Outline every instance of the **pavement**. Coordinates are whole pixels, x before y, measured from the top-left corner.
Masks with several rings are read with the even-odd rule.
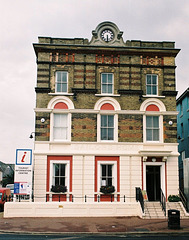
[[[168,229],[168,219],[142,219],[138,217],[102,217],[98,218],[94,217],[84,217],[54,218],[50,217],[38,218],[4,218],[2,213],[0,213],[0,232],[15,233],[53,233],[59,234],[68,233],[94,233],[92,234],[101,233],[112,233],[116,234],[121,233],[129,233],[127,234],[136,233],[147,233],[145,234],[154,233],[189,233],[189,219],[180,219],[180,229]]]

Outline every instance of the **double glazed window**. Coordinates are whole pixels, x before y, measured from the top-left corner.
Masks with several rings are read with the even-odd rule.
[[[106,164],[102,164],[104,165],[101,165],[101,186],[112,186],[113,184],[113,180],[112,171],[113,165]]]
[[[69,92],[68,91],[68,72],[62,71],[57,71],[56,74],[56,92],[65,93]]]
[[[53,139],[56,140],[68,140],[68,114],[54,114],[54,118],[53,135]]]
[[[157,75],[153,74],[147,74],[146,77],[146,94],[149,95],[158,95],[158,82]]]
[[[101,93],[106,94],[113,94],[113,74],[111,73],[102,73],[101,76]]]
[[[160,131],[159,128],[159,116],[146,116],[146,140],[149,141],[158,141],[160,140],[159,131]]]
[[[114,115],[101,115],[101,130],[100,128],[101,134],[101,140],[114,140]]]
[[[53,185],[61,185],[66,186],[66,164],[62,164],[54,163],[53,166]]]

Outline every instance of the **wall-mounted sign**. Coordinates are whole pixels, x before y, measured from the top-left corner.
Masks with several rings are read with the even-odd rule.
[[[20,194],[24,195],[25,194],[29,195],[32,194],[32,150],[30,149],[17,149],[16,152],[16,161],[15,168],[14,187],[14,194]]]

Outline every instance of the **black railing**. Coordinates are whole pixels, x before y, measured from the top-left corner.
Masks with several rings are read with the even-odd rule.
[[[161,188],[160,190],[160,203],[165,216],[166,216],[166,199],[164,194]]]
[[[138,187],[136,187],[136,201],[139,201],[141,206],[142,211],[144,214],[144,200],[142,192],[140,188]]]
[[[188,205],[188,201],[186,196],[182,190],[180,188],[179,190],[179,196],[184,207],[187,212],[189,212]]]

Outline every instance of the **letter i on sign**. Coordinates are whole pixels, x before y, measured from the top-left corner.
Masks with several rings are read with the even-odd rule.
[[[21,162],[26,162],[24,160],[26,156],[27,152],[24,152],[24,155],[22,157]]]

